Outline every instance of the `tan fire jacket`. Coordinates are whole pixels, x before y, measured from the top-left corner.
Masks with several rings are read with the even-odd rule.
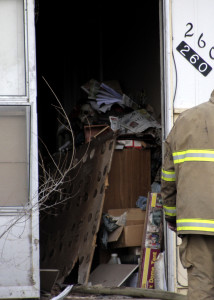
[[[178,234],[188,234],[192,233],[214,235],[214,90],[209,101],[183,112],[176,121],[165,143],[164,162],[162,172],[162,194],[166,221],[173,222],[176,220],[177,230]]]

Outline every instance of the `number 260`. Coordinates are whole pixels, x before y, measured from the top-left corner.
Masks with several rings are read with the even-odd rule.
[[[188,23],[185,25],[190,27],[189,28],[186,32],[184,36],[185,37],[191,37],[195,34],[193,33],[191,33],[191,32],[193,28],[193,24],[192,23]],[[198,45],[200,48],[204,48],[206,46],[206,42],[202,39],[203,35],[203,33],[201,33],[201,35],[199,37],[198,41]],[[212,56],[212,50],[214,50],[214,47],[212,47],[211,49],[210,47],[209,55],[211,59],[214,59],[214,56]]]
[[[203,62],[202,63],[201,62],[197,68],[201,73],[205,72],[206,71],[208,67],[207,63]],[[195,63],[196,65],[196,62],[200,60],[199,56],[197,54],[193,54],[189,59],[188,57],[189,62],[194,65]],[[188,45],[184,45],[184,47],[180,52],[185,58],[186,56],[186,54],[190,51],[190,47]]]

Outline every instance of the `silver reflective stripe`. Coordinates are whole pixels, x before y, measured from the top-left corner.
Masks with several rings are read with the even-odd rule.
[[[162,171],[162,176],[161,178],[165,181],[170,181],[172,182],[176,180],[175,177],[175,171],[165,171],[163,168]]]
[[[193,227],[197,228],[199,227],[210,228],[214,228],[214,223],[203,223],[199,222],[201,223],[193,222],[177,222],[177,226],[182,227],[190,227],[194,228]]]
[[[178,155],[173,155],[174,160],[182,160],[189,157],[195,157],[199,158],[197,157],[210,158],[214,158],[214,154],[208,153],[184,153],[186,154]]]
[[[214,150],[204,150],[193,149],[189,150],[176,152],[173,153],[173,158],[174,164],[186,162],[184,161],[207,161],[214,162]]]
[[[162,176],[166,178],[170,178],[175,179],[175,172],[167,173],[164,171],[162,171]]]
[[[177,222],[177,230],[180,231],[201,231],[210,232],[214,232],[214,220],[212,219],[204,220],[206,219],[192,219],[188,218],[190,219],[178,219]]]
[[[170,207],[164,206],[164,210],[166,215],[171,216],[176,216],[176,207]]]

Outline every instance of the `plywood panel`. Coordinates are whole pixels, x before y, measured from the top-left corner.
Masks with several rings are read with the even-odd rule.
[[[69,173],[66,180],[61,188],[61,193],[54,193],[49,201],[54,206],[48,210],[42,212],[40,225],[41,231],[41,268],[46,269],[59,269],[59,281],[63,281],[70,273],[77,262],[79,264],[78,279],[78,283],[87,284],[89,275],[96,242],[97,233],[99,229],[104,199],[106,177],[110,169],[111,159],[114,147],[115,139],[112,133],[107,133],[93,140],[90,145],[86,144],[79,149],[75,161],[77,163]],[[71,153],[63,154],[63,161],[67,156],[68,163],[71,158]]]
[[[109,185],[106,191],[104,206],[104,210],[106,213],[109,209],[116,208],[131,208],[136,207],[136,202],[139,196],[143,196],[147,197],[148,191],[150,191],[151,181],[151,166],[150,149],[133,149],[116,150],[114,151],[112,163],[111,168],[109,175]]]

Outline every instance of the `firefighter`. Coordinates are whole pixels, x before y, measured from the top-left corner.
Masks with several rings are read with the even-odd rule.
[[[162,172],[162,181],[161,190],[163,201],[165,217],[170,229],[177,232],[177,235],[183,239],[179,249],[180,259],[183,267],[187,269],[188,281],[188,299],[195,300],[214,299],[214,90],[208,101],[187,110],[180,114],[169,134],[165,142],[164,157]]]

